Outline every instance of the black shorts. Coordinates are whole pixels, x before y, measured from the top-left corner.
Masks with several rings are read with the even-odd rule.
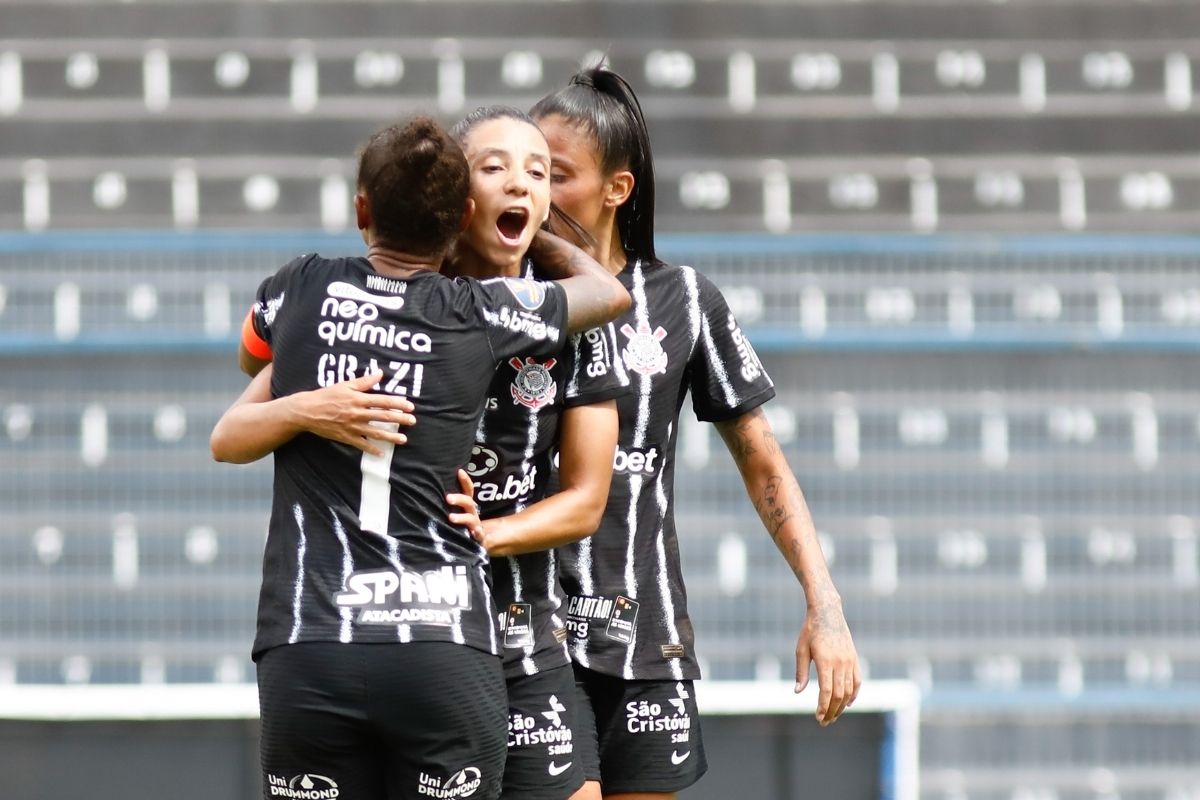
[[[558,668],[528,676],[507,679],[509,715],[507,763],[505,767],[502,797],[506,800],[566,800],[585,783],[583,766],[576,754],[576,721],[578,701],[573,670],[569,664]]]
[[[295,800],[378,800],[422,797],[492,799],[499,797],[505,757],[506,699],[501,659],[466,646],[437,642],[394,644],[350,644],[315,642],[276,647],[260,656],[257,667],[261,714],[261,762],[264,798]]]
[[[577,689],[580,696],[577,752],[583,761],[586,780],[600,780],[604,795],[639,792],[677,792],[695,783],[708,770],[692,681],[652,680],[627,680],[586,669],[576,664],[574,668]]]

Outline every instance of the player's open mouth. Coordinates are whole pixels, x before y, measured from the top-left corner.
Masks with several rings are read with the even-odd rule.
[[[527,210],[518,208],[508,210],[500,214],[496,226],[502,238],[511,245],[519,243],[529,220],[529,214]]]

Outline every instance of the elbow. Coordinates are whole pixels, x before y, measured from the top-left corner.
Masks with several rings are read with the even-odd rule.
[[[607,492],[583,492],[576,506],[574,516],[575,524],[572,531],[575,542],[590,537],[599,528],[606,506]]]
[[[632,307],[632,297],[622,284],[614,278],[617,288],[612,305],[614,316],[618,316],[624,313]]]
[[[214,461],[221,463],[233,463],[237,464],[248,463],[246,459],[240,458],[229,437],[218,424],[210,436],[210,453]]]

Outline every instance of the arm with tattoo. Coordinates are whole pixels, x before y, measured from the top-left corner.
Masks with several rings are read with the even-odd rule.
[[[842,603],[826,564],[803,493],[761,408],[757,408],[739,417],[716,425],[743,478],[749,496],[763,524],[802,586],[807,604],[806,618],[797,647],[797,692],[808,683],[809,660],[816,662],[819,687],[818,718],[824,725],[834,721],[857,694],[861,680],[856,651],[842,609]]]

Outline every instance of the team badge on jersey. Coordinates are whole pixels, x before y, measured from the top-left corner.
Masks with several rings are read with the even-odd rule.
[[[518,403],[532,409],[537,409],[553,402],[557,394],[557,385],[550,373],[557,361],[552,358],[540,364],[533,358],[528,358],[523,361],[515,357],[508,362],[517,372],[510,389],[514,403]]]
[[[665,372],[668,359],[667,354],[660,343],[668,334],[660,325],[652,332],[647,322],[639,322],[636,332],[628,323],[621,326],[621,331],[630,340],[621,354],[626,367],[632,371],[648,376]]]
[[[523,278],[507,278],[503,281],[510,291],[521,306],[530,311],[534,311],[541,307],[545,300],[546,295],[545,288],[540,282]]]

